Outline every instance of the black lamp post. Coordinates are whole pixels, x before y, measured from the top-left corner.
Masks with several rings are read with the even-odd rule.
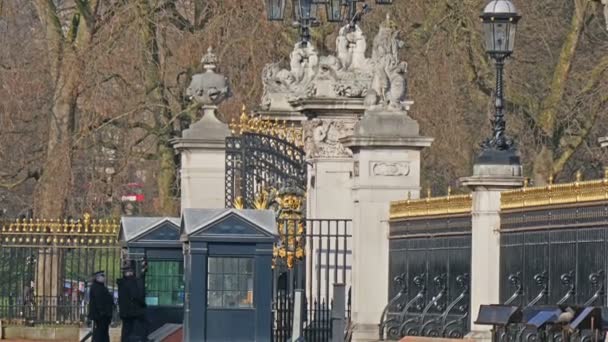
[[[492,123],[492,136],[483,143],[483,151],[481,156],[500,151],[510,154],[514,154],[515,150],[513,140],[505,135],[504,100],[504,95],[503,91],[504,87],[503,72],[505,61],[513,52],[517,24],[520,18],[514,5],[510,0],[492,0],[486,6],[481,16],[480,16],[484,25],[486,51],[495,62],[496,68],[496,90],[495,113]]]

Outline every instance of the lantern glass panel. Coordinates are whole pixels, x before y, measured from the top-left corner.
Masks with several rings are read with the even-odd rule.
[[[313,5],[313,0],[297,0],[295,8],[296,20],[309,19],[314,18],[316,13],[315,13],[317,5]]]
[[[493,25],[494,27],[494,22],[485,22],[484,24],[485,40],[486,51],[493,51],[494,49],[494,32]]]
[[[503,21],[497,21],[494,25],[494,51],[499,52],[507,52],[508,44],[508,24]]]
[[[508,24],[509,26],[508,45],[508,49],[510,52],[514,51],[515,36],[516,34],[517,24],[513,22],[512,22]]]
[[[345,10],[344,1],[342,0],[329,0],[329,1],[326,5],[326,9],[327,17],[328,21],[333,22],[342,22],[344,19],[344,8]]]
[[[515,29],[515,25],[507,19],[496,19],[492,21],[486,21],[484,24],[486,43],[486,50],[489,52],[505,54],[509,54],[513,52]]]
[[[283,20],[284,14],[285,4],[285,0],[267,0],[266,3],[267,16],[268,20],[273,21],[279,21]]]

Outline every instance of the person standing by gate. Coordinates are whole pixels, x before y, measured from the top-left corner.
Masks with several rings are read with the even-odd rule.
[[[105,271],[99,271],[94,274],[94,278],[90,290],[89,312],[88,315],[89,319],[94,322],[92,341],[95,342],[110,342],[109,333],[109,327],[111,322],[113,310],[113,298],[105,285]]]
[[[121,342],[136,342],[147,341],[147,330],[145,316],[145,306],[146,308],[144,284],[142,277],[136,277],[133,269],[130,265],[123,268],[123,277],[117,281],[118,285],[118,295],[119,311],[122,322],[122,327]]]

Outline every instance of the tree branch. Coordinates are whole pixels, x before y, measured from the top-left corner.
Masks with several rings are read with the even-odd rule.
[[[156,12],[165,11],[169,15],[168,19],[170,23],[178,29],[184,31],[190,32],[194,32],[194,25],[178,11],[174,0],[167,0],[155,9]]]
[[[93,0],[93,4],[91,5],[90,0],[74,0],[80,14],[84,21],[88,31],[90,33],[94,32],[95,28],[96,20],[94,11],[97,7],[97,1]]]
[[[537,120],[544,134],[550,137],[554,134],[556,120],[557,120],[558,109],[565,92],[567,83],[572,65],[584,26],[586,13],[590,3],[589,0],[575,0],[575,9],[571,19],[570,28],[562,47],[560,55],[555,68],[549,94],[542,103],[541,110]]]
[[[581,123],[582,129],[575,135],[560,138],[560,147],[561,153],[555,161],[553,165],[553,174],[557,174],[562,171],[565,166],[574,153],[585,140],[594,126],[598,118],[600,112],[608,102],[608,96],[602,98],[596,106],[590,110],[589,115],[583,118]],[[597,89],[598,84],[599,84],[608,68],[608,56],[603,58],[595,67],[592,71],[588,81],[577,97],[580,99],[575,105],[575,107],[581,105],[586,95]]]
[[[54,80],[59,79],[59,71],[64,44],[64,37],[60,20],[57,14],[57,9],[53,0],[36,0],[35,5],[39,19],[45,30],[50,60],[52,66],[51,70],[51,74]]]

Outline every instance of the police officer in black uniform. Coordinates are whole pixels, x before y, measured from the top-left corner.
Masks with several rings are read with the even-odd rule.
[[[94,274],[92,284],[90,290],[89,307],[88,318],[94,322],[92,341],[95,342],[110,342],[109,333],[109,328],[112,318],[113,308],[114,304],[112,295],[105,286],[105,271],[99,271]]]
[[[118,297],[119,311],[122,322],[122,327],[121,342],[138,342],[147,341],[147,326],[145,316],[145,307],[146,309],[145,296],[144,281],[142,277],[136,277],[134,270],[130,265],[123,266],[123,277],[117,281],[118,287]]]

